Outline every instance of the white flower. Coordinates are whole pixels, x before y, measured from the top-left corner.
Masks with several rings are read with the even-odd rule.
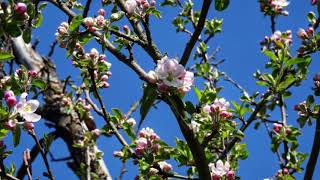
[[[127,0],[125,4],[125,6],[127,10],[128,13],[131,14],[134,12],[138,5],[136,1],[137,0]]]
[[[34,113],[37,109],[39,106],[39,101],[37,100],[28,100],[27,102],[26,98],[28,94],[24,92],[24,93],[21,94],[19,102],[16,105],[14,111],[20,115],[26,122],[36,122],[40,120],[41,118],[41,116],[35,113]]]
[[[286,0],[274,0],[273,2],[272,0],[272,5],[282,7],[282,8],[288,6],[290,3]]]
[[[161,170],[163,170],[165,172],[170,172],[172,169],[172,165],[164,161],[158,162],[159,165]]]
[[[191,121],[190,127],[193,131],[195,133],[199,132],[200,124],[195,121]]]
[[[213,175],[216,175],[220,177],[224,176],[229,170],[230,168],[230,166],[228,162],[225,162],[225,164],[221,161],[223,160],[219,160],[215,163],[217,164],[211,163],[209,163],[209,167]]]

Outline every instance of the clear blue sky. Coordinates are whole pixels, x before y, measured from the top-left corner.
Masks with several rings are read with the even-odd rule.
[[[209,44],[211,51],[220,46],[219,58],[227,60],[222,66],[222,70],[226,72],[235,80],[251,93],[264,90],[256,86],[252,74],[258,69],[264,72],[264,65],[267,61],[266,57],[261,54],[259,42],[266,35],[271,35],[270,19],[263,16],[259,11],[259,5],[257,1],[232,1],[229,8],[223,13],[214,11],[213,5],[210,9],[209,16],[223,18],[223,33],[216,36]],[[270,140],[262,125],[258,131],[250,127],[246,133],[245,140],[248,146],[249,156],[247,160],[241,161],[238,173],[244,180],[256,180],[273,176],[278,169],[277,159],[270,149]],[[107,52],[107,58],[113,65],[111,69],[113,75],[110,80],[111,87],[103,91],[104,101],[109,109],[116,107],[121,109],[125,112],[130,108],[131,104],[138,100],[142,95],[141,82],[133,72],[114,58]],[[177,11],[166,8],[160,8],[163,18],[159,21],[152,20],[152,34],[161,51],[168,53],[170,57],[181,57],[187,39],[185,34],[177,34],[170,21]],[[169,144],[173,145],[176,137],[182,138],[182,134],[177,131],[178,126],[174,117],[166,105],[161,102],[157,110],[153,109],[148,115],[143,127],[150,126]],[[295,35],[299,27],[307,27],[306,15],[308,11],[313,10],[308,1],[302,0],[296,0],[291,2],[288,9],[290,13],[289,17],[281,17],[276,20],[276,29],[283,31],[291,29],[294,35],[293,50],[300,44]],[[35,31],[33,38],[40,38],[38,49],[44,56],[49,52],[49,44],[53,42],[56,29],[62,21],[66,21],[67,17],[50,4],[44,11],[45,18],[42,27]],[[315,55],[311,67],[311,71],[308,76],[308,80],[300,87],[294,91],[293,97],[288,100],[289,123],[297,126],[296,120],[297,114],[292,110],[294,105],[304,100],[311,91],[313,75],[319,71],[319,55]],[[112,152],[120,149],[119,143],[113,138],[102,137],[98,141],[99,146],[105,153],[104,158],[114,178],[119,175],[121,164],[119,160],[112,157]],[[65,51],[58,47],[52,59],[57,65],[59,77],[64,78],[72,74],[75,81],[80,79],[79,72],[72,67],[70,61],[65,59]],[[68,168],[64,162],[51,162],[52,169],[56,179],[78,179]],[[312,145],[314,131],[314,127],[305,127],[300,138],[300,150],[309,153]],[[11,156],[6,162],[14,161],[20,167],[23,149],[33,147],[32,139],[24,134],[21,144],[18,148],[14,149],[15,156]],[[57,159],[68,156],[68,152],[63,141],[59,138],[50,149]],[[219,84],[225,86],[221,94],[228,100],[238,101],[240,93],[226,82]],[[146,71],[153,69],[152,61],[141,49],[135,48],[138,61]],[[35,175],[43,179],[41,172],[46,170],[39,156],[33,165]],[[129,171],[123,179],[132,179],[138,172],[130,160],[127,165]],[[39,136],[52,131],[46,127],[43,122],[36,123],[36,131]],[[94,1],[93,7],[89,14],[94,14],[100,5],[100,1]],[[315,172],[314,179],[320,179],[320,167],[319,162]],[[91,43],[85,48],[89,50],[94,47],[100,48],[97,44]],[[103,124],[102,118],[95,118],[100,128]],[[187,98],[195,101],[193,91]],[[141,117],[136,113],[132,116],[137,120]],[[279,119],[279,113],[275,112],[274,117]],[[10,137],[7,145],[12,146]],[[298,179],[302,179],[303,175],[297,175]],[[108,16],[111,12],[106,10]]]

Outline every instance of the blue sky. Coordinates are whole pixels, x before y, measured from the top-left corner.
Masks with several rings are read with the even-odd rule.
[[[210,49],[222,48],[217,57],[227,61],[220,67],[235,80],[251,93],[258,91],[263,93],[264,89],[257,86],[252,75],[258,69],[264,72],[264,65],[267,61],[266,57],[261,54],[259,42],[266,35],[271,35],[270,20],[259,12],[259,5],[257,1],[232,1],[228,9],[222,13],[214,11],[213,5],[210,9],[209,17],[224,18],[223,33],[218,35],[209,43]],[[277,159],[270,149],[270,140],[262,125],[258,131],[251,127],[247,130],[245,138],[249,152],[248,160],[241,161],[238,173],[244,180],[255,180],[273,176],[278,169]],[[124,65],[116,60],[111,54],[106,52],[107,59],[113,64],[111,70],[113,74],[110,80],[111,88],[103,90],[103,97],[108,109],[116,107],[126,112],[142,95],[141,83],[136,75]],[[158,45],[162,53],[167,52],[170,57],[181,57],[187,38],[186,34],[177,34],[170,21],[177,11],[166,8],[160,8],[163,17],[160,21],[153,18],[151,22],[151,30],[155,41]],[[143,127],[151,126],[168,144],[173,145],[176,137],[182,138],[181,133],[177,131],[178,126],[173,115],[165,104],[160,103],[157,110],[152,109],[145,120]],[[293,50],[294,52],[300,44],[295,35],[299,27],[307,28],[306,14],[311,10],[315,10],[310,6],[309,1],[301,0],[296,0],[291,2],[288,10],[291,14],[287,17],[276,18],[276,29],[283,31],[291,29],[294,35]],[[67,20],[66,16],[50,5],[44,11],[45,18],[42,27],[35,31],[33,38],[41,39],[37,49],[45,56],[49,50],[49,44],[53,42],[55,30],[61,22]],[[297,114],[292,110],[294,105],[304,100],[311,91],[313,75],[319,71],[319,55],[314,55],[307,81],[294,91],[293,95],[288,101],[289,123],[297,126],[296,120]],[[99,146],[105,153],[104,158],[114,178],[119,175],[121,164],[119,160],[112,157],[112,152],[121,148],[120,144],[113,138],[102,137],[98,141]],[[57,47],[53,59],[57,66],[59,77],[64,78],[72,73],[74,80],[79,80],[80,76],[78,71],[72,67],[70,60],[66,60],[64,50]],[[78,179],[68,168],[64,162],[50,162],[56,179]],[[19,147],[13,150],[15,155],[10,157],[6,162],[15,161],[18,168],[21,162],[23,149],[33,147],[32,139],[25,134]],[[306,127],[302,130],[303,134],[300,138],[300,150],[309,153],[312,145],[314,131],[314,127]],[[225,81],[218,84],[224,87],[221,95],[230,101],[238,101],[240,93],[236,89]],[[138,61],[146,71],[153,69],[154,65],[149,57],[140,49],[136,46],[135,51]],[[51,151],[58,158],[69,156],[63,140],[59,139],[52,144]],[[46,170],[39,156],[33,165],[34,173],[42,179],[41,172]],[[130,160],[127,164],[128,170],[124,179],[133,179],[137,171]],[[44,126],[44,121],[36,124],[36,131],[39,136],[53,131]],[[100,5],[100,1],[93,1],[93,8],[89,13],[94,14]],[[314,179],[320,179],[320,167],[319,162],[315,172]],[[100,48],[97,44],[91,43],[85,48],[89,50],[93,47]],[[193,91],[186,98],[196,102]],[[102,118],[95,118],[100,128],[103,124]],[[136,113],[132,116],[137,120],[141,117]],[[276,110],[274,117],[279,118],[280,114]],[[7,145],[12,146],[11,140],[9,136]],[[298,179],[302,179],[303,175],[297,175]],[[111,12],[106,10],[108,16]]]

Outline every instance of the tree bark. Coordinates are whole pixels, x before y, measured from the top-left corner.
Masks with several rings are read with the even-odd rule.
[[[26,44],[21,37],[17,38],[12,38],[12,47],[17,63],[24,65],[29,70],[34,70],[40,73],[42,79],[47,82],[47,89],[43,92],[44,102],[45,102],[41,113],[42,117],[54,124],[58,135],[63,139],[67,146],[72,157],[72,160],[68,162],[69,167],[75,172],[79,169],[81,164],[87,164],[87,157],[88,155],[86,149],[76,148],[72,146],[84,138],[84,134],[87,129],[86,125],[83,123],[84,119],[80,119],[76,111],[72,110],[68,114],[66,110],[67,107],[62,99],[64,97],[63,92],[64,86],[62,82],[58,79],[55,66],[48,58],[40,56],[36,51],[32,49],[30,45]],[[90,168],[92,173],[94,173],[101,179],[111,180],[112,179],[103,159],[91,159]],[[100,150],[95,146],[90,148],[89,149],[89,154],[96,154]]]

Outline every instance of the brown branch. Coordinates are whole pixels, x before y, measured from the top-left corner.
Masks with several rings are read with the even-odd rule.
[[[184,137],[185,138],[193,156],[194,161],[199,174],[199,179],[204,180],[211,180],[211,177],[208,165],[207,157],[206,159],[204,148],[197,139],[192,131],[186,122],[186,117],[184,117],[184,105],[180,98],[176,96],[164,96],[163,95],[162,100],[168,104],[175,116],[178,122],[181,131]]]
[[[32,180],[32,175],[31,164],[31,160],[30,151],[31,150],[27,149],[23,152],[23,159],[24,165],[26,169],[28,177],[29,180]]]
[[[44,151],[41,144],[40,143],[36,135],[34,130],[30,130],[32,131],[29,131],[30,136],[31,135],[35,142],[41,154],[42,158],[44,161],[47,171],[47,176],[50,180],[54,180],[54,177],[50,168],[50,166],[48,160]]]
[[[318,116],[318,118],[316,120],[316,125],[315,132],[312,149],[309,159],[307,164],[305,173],[304,178],[304,180],[312,180],[312,177],[314,173],[314,170],[316,166],[318,157],[320,150],[320,116]]]
[[[180,63],[181,64],[184,66],[186,65],[188,61],[192,51],[202,31],[204,27],[209,8],[212,2],[212,0],[203,0],[203,3],[201,13],[195,30],[192,36],[186,46],[183,54],[181,58]]]
[[[90,7],[92,0],[87,0],[84,10],[82,15],[83,17],[84,18],[88,16],[88,13],[90,9]]]
[[[31,150],[30,153],[30,158],[29,165],[31,165],[34,160],[35,160],[40,151],[39,150],[37,146],[38,145],[34,145]],[[22,164],[18,170],[17,173],[17,178],[22,179],[23,179],[26,174],[27,174],[27,170],[25,164]],[[55,141],[58,137],[58,135],[56,131],[55,131],[53,132],[52,132],[47,135],[52,136],[53,136]],[[43,138],[39,140],[40,144],[43,144],[44,140]]]

